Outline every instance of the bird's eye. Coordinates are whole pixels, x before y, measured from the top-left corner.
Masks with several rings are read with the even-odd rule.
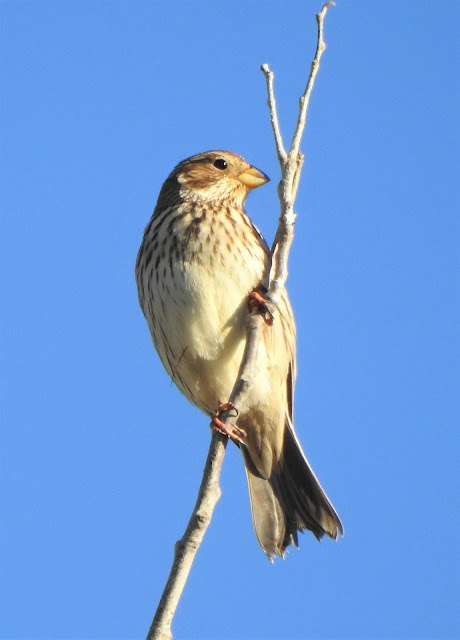
[[[220,158],[216,160],[215,160],[213,164],[213,166],[221,170],[225,170],[227,167],[228,166],[226,160],[222,159],[224,158]]]

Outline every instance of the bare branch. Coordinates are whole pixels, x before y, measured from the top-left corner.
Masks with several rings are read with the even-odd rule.
[[[202,482],[199,491],[197,501],[183,537],[175,545],[174,559],[170,574],[146,640],[172,640],[171,624],[181,595],[187,579],[196,553],[204,536],[211,519],[214,508],[220,496],[219,478],[228,440],[226,436],[214,431],[212,437],[204,470]]]
[[[326,48],[326,45],[323,38],[323,31],[324,19],[328,9],[331,6],[335,6],[335,2],[330,1],[324,4],[320,12],[316,15],[316,19],[318,28],[317,41],[317,46],[315,56],[311,65],[310,75],[304,92],[299,101],[299,115],[295,132],[292,140],[290,154],[297,155],[304,130],[306,122],[306,115],[311,94],[320,64],[320,60]]]
[[[321,57],[326,48],[323,36],[324,19],[329,7],[336,4],[333,2],[326,2],[316,17],[318,27],[316,52],[312,63],[309,78],[304,92],[299,101],[299,114],[295,131],[289,152],[283,160],[277,149],[281,146],[284,150],[283,141],[278,139],[274,128],[276,146],[281,169],[282,178],[278,190],[281,208],[278,228],[271,251],[272,258],[270,270],[265,285],[268,290],[268,299],[275,304],[277,304],[288,276],[287,262],[290,248],[292,244],[296,214],[294,212],[294,203],[297,192],[304,157],[300,149],[300,143],[305,128],[307,111],[311,94],[319,67]],[[270,74],[270,84],[267,78],[267,88],[269,92],[269,106],[272,122],[278,123],[277,111],[272,112],[270,104],[277,104],[270,99],[270,90],[273,91],[273,74],[266,64],[261,67],[264,75]],[[281,139],[278,127],[278,134]]]
[[[277,153],[280,164],[286,162],[287,155],[284,147],[280,130],[273,84],[274,80],[274,73],[269,68],[268,64],[264,64],[260,67],[266,78],[268,99],[267,102],[271,118],[271,122],[276,146]]]
[[[284,288],[288,273],[288,257],[293,238],[295,220],[294,205],[304,158],[299,146],[305,128],[308,105],[322,55],[326,47],[323,37],[323,24],[327,9],[335,2],[326,2],[316,17],[318,30],[316,51],[305,90],[299,101],[299,114],[289,153],[285,150],[280,129],[273,85],[274,75],[266,63],[260,67],[266,78],[269,111],[282,178],[278,190],[281,209],[278,228],[271,250],[271,264],[266,279],[265,285],[268,292],[265,296],[269,301],[270,311],[274,311]],[[220,496],[219,477],[228,437],[213,431],[211,442],[196,505],[182,539],[176,543],[173,566],[146,640],[172,640],[171,624],[181,595],[187,579],[196,553],[210,522],[214,508]],[[260,312],[252,311],[247,318],[247,339],[240,370],[229,400],[235,407],[243,406],[257,371],[256,361],[259,344],[265,325],[264,317]],[[220,416],[228,427],[236,425],[237,418],[228,411]]]

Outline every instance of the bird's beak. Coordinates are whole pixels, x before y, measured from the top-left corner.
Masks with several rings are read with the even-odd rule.
[[[240,181],[244,184],[250,189],[256,188],[266,183],[270,180],[266,175],[255,167],[252,166],[242,172],[239,176]]]

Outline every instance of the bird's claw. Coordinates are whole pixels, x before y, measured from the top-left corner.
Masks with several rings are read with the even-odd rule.
[[[238,411],[230,401],[226,403],[219,403],[219,406],[216,412],[212,417],[210,425],[211,428],[225,435],[234,442],[238,444],[242,442],[242,438],[247,438],[246,432],[237,426],[227,425],[221,418],[222,414],[226,413],[230,416],[230,412],[234,412],[233,418],[238,416]]]
[[[249,295],[248,305],[249,313],[257,309],[263,315],[265,323],[270,326],[272,326],[274,321],[274,316],[268,305],[272,303],[268,299],[262,296],[258,290],[253,290]]]

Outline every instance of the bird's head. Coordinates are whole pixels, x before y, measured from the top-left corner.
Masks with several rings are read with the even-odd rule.
[[[205,152],[191,157],[179,163],[173,171],[169,178],[177,181],[179,187],[181,198],[205,201],[219,201],[228,199],[238,206],[242,206],[249,191],[268,182],[269,178],[262,172],[248,163],[240,156],[231,152],[218,150]]]

